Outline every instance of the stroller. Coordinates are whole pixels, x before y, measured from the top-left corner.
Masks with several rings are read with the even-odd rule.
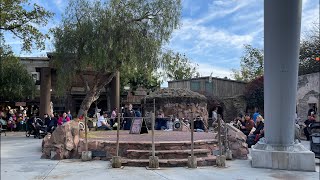
[[[44,124],[43,120],[39,119],[41,118],[36,118],[34,121],[35,127],[31,124],[33,123],[26,123],[28,124],[26,130],[26,137],[30,137],[30,135],[34,135],[34,138],[38,138],[37,137],[40,139],[47,135],[47,126],[45,125]]]
[[[310,150],[315,153],[315,157],[318,158],[320,158],[320,122],[315,122],[309,125],[308,129],[310,133]]]
[[[0,137],[2,133],[4,133],[6,137],[7,126],[7,122],[4,120],[0,118]]]

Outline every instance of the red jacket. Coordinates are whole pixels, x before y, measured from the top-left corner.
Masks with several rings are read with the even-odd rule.
[[[251,131],[251,130],[255,125],[253,120],[251,118],[250,120],[246,120],[245,122],[245,126],[247,131]]]
[[[63,120],[64,118],[63,117],[59,117],[58,121],[58,125],[62,125],[64,123]],[[70,118],[68,116],[65,118],[65,122],[71,121],[70,120]]]

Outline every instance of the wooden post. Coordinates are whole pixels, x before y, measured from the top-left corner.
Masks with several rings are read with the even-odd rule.
[[[191,156],[193,159],[194,155],[194,120],[192,116],[191,121]]]
[[[85,142],[86,142],[85,146],[85,150],[88,151],[88,140],[87,136],[88,132],[87,127],[87,117],[85,117]]]
[[[155,156],[155,150],[154,137],[155,139],[154,135],[154,131],[155,119],[155,113],[152,113],[151,116],[152,132],[152,156],[149,157],[149,168],[153,169],[158,168],[159,168],[159,160],[157,156]]]
[[[217,118],[218,122],[218,139],[219,149],[219,153],[220,157],[222,154],[222,150],[221,145],[222,147],[221,138],[221,119],[219,118],[221,118],[219,114],[218,116],[218,120]]]
[[[116,144],[117,142],[116,147],[116,156],[113,156],[112,159],[112,167],[115,168],[121,168],[122,166],[121,157],[120,159],[119,152],[119,138],[120,122],[120,115],[122,114],[118,113],[117,124],[118,122],[117,129],[117,137]]]
[[[216,163],[218,167],[225,167],[226,165],[225,160],[226,162],[226,156],[224,155],[222,155],[222,149],[221,134],[221,117],[222,116],[218,115],[218,138],[219,150],[219,154],[216,159]]]
[[[117,137],[116,144],[117,142],[116,149],[116,156],[119,156],[119,137],[120,123],[120,113],[118,113],[117,124]]]
[[[90,151],[88,151],[88,140],[87,136],[88,132],[87,127],[87,117],[85,117],[85,151],[82,151],[81,158],[83,161],[88,161],[92,159],[92,152]]]
[[[155,141],[154,133],[155,119],[155,113],[152,113],[152,120],[151,118],[152,122],[152,157],[155,157],[155,148],[154,139]]]
[[[156,114],[155,99],[153,99],[154,110],[154,114]]]
[[[193,115],[192,113],[191,122],[191,156],[188,157],[188,168],[197,168],[197,159],[195,155],[194,157],[194,135],[193,137],[194,129],[194,122]]]

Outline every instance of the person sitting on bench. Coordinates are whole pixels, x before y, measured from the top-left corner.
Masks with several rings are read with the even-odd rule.
[[[111,130],[111,128],[106,119],[107,118],[107,114],[105,111],[103,115],[101,115],[98,113],[99,116],[97,124],[98,130]]]
[[[253,120],[251,119],[249,114],[246,114],[245,117],[245,121],[244,125],[241,126],[240,129],[246,136],[248,136],[251,130],[255,125]]]
[[[202,119],[199,115],[194,122],[194,131],[197,132],[204,132],[205,130],[204,124]]]

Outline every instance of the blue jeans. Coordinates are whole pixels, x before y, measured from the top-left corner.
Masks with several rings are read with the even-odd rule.
[[[101,125],[103,126],[98,127],[99,130],[112,130],[107,126]]]
[[[195,129],[196,132],[204,132],[204,130],[202,129]]]

